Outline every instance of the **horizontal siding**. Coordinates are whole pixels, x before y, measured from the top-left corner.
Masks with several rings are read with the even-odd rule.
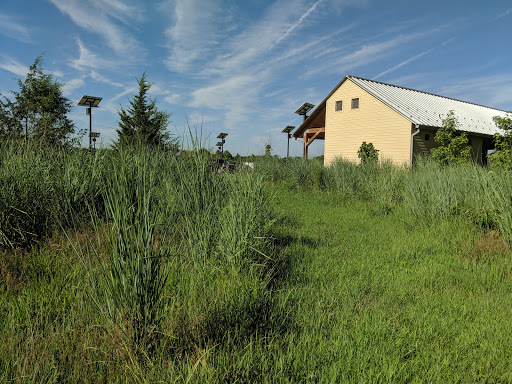
[[[383,160],[390,160],[396,164],[409,164],[410,156],[411,122],[381,102],[373,96],[355,84],[351,80],[347,80],[336,90],[326,102],[326,117],[325,148],[324,152],[325,164],[329,164],[337,158],[343,158],[351,161],[358,162],[357,152],[363,141],[372,142],[379,151],[379,158]],[[351,109],[351,102],[352,98],[359,98],[359,109]],[[342,101],[343,105],[342,111],[335,111],[335,101]]]

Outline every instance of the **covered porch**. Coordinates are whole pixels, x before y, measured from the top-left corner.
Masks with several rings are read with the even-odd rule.
[[[326,112],[325,105],[325,101],[315,109],[310,116],[306,118],[302,125],[293,133],[293,137],[297,140],[298,139],[302,139],[303,145],[303,158],[306,159],[308,158],[308,147],[316,140],[325,140],[325,118]]]

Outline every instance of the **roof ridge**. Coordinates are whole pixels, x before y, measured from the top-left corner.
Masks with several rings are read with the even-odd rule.
[[[353,78],[366,81],[393,87],[402,89],[412,91],[442,98],[455,101],[464,103],[477,106],[494,110],[507,113],[512,113],[509,111],[507,111],[496,108],[491,107],[463,100],[453,98],[428,92],[410,88],[396,85],[382,82],[370,79],[368,79],[357,76],[347,74],[347,78]]]

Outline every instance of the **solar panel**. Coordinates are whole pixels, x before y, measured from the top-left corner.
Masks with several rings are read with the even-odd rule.
[[[100,137],[100,133],[98,132],[91,132],[90,135],[93,139],[94,138]]]
[[[101,97],[88,96],[84,95],[78,103],[78,106],[82,106],[97,107],[102,99]]]
[[[216,145],[216,146],[220,147],[224,144],[222,142],[218,142]]]
[[[314,108],[314,105],[306,102],[304,102],[294,113],[301,115],[306,115],[310,110]]]
[[[220,133],[217,137],[218,138],[223,139],[229,134],[225,133]]]
[[[295,126],[290,126],[290,125],[286,127],[285,127],[282,132],[283,133],[290,133],[294,128],[295,130]]]

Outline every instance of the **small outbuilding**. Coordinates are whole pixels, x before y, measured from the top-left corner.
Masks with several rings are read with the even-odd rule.
[[[325,140],[324,149],[324,164],[328,165],[338,158],[343,158],[354,162],[359,161],[357,153],[362,142],[371,142],[379,152],[379,158],[391,161],[396,164],[411,165],[415,155],[429,155],[431,149],[437,146],[433,138],[438,128],[442,127],[442,122],[452,110],[459,123],[459,129],[467,133],[473,159],[479,163],[485,163],[488,151],[493,148],[492,135],[503,132],[497,128],[492,118],[496,116],[505,117],[508,113],[505,111],[429,93],[366,79],[347,74],[343,79],[315,109],[311,114],[293,134],[294,138],[303,140],[303,154],[306,159],[309,145],[315,140]]]

